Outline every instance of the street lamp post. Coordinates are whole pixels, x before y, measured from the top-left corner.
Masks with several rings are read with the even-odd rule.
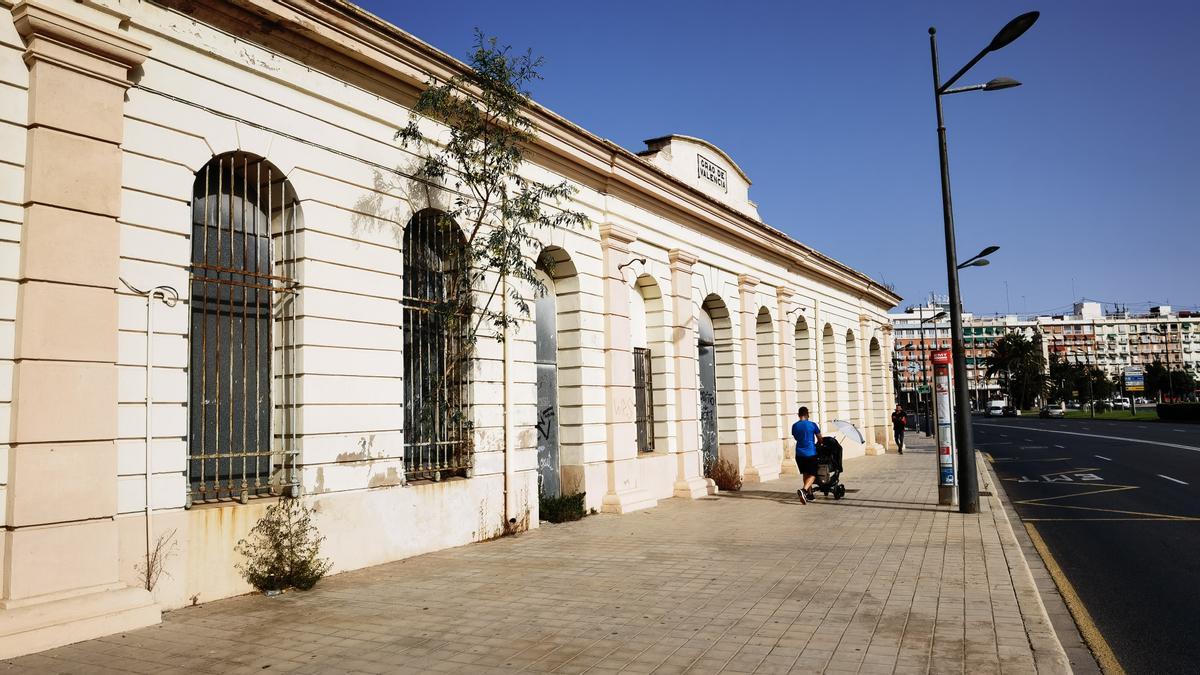
[[[1164,349],[1166,357],[1166,367],[1168,378],[1169,397],[1168,401],[1174,400],[1173,377],[1171,366],[1170,343],[1169,325],[1164,324],[1154,328],[1155,332],[1162,334],[1164,339]]]
[[[947,143],[941,101],[943,95],[979,90],[990,91],[1019,86],[1019,82],[1010,78],[996,78],[984,84],[951,89],[952,85],[964,74],[990,52],[999,50],[1018,38],[1037,20],[1039,13],[1035,11],[1020,15],[1011,21],[994,37],[990,43],[945,83],[941,83],[935,27],[929,29],[939,152],[952,338],[953,378],[955,401],[955,427],[959,472],[959,510],[963,513],[977,513],[979,508],[978,499],[978,485],[970,422],[969,395],[966,389],[965,357],[962,328],[962,312],[948,163]]]
[[[946,316],[946,311],[941,311],[931,317],[920,320],[919,328],[920,330],[921,352],[922,363],[921,365],[922,387],[926,389],[927,395],[929,395],[928,385],[926,376],[928,361],[926,353],[925,324],[931,321],[935,322]],[[922,426],[926,437],[932,436],[930,420],[932,407],[929,403],[930,399],[926,399],[926,403],[925,407],[926,415]],[[935,342],[936,340],[936,322],[933,330],[935,331]],[[918,417],[920,420],[920,413],[918,409]],[[920,397],[920,391],[917,396]]]
[[[1093,420],[1095,417],[1095,405],[1092,374],[1090,367],[1090,363],[1088,355],[1085,350],[1082,354],[1084,358],[1084,367],[1083,371],[1087,386],[1090,416]],[[1070,350],[1067,352],[1078,364],[1078,358],[1082,353],[1078,350]]]

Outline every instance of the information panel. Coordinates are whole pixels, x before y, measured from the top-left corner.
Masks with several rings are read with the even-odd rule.
[[[951,503],[956,482],[955,451],[955,441],[954,437],[950,370],[951,354],[950,350],[935,350],[931,355],[934,373],[935,409],[937,430],[939,502],[943,504]]]

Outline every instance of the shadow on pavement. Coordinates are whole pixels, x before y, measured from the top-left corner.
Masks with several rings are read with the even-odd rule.
[[[943,509],[936,506],[922,503],[902,502],[887,500],[878,500],[849,497],[839,500],[819,495],[816,499],[808,504],[815,505],[893,510],[902,510],[932,512],[937,512]],[[731,498],[764,500],[792,506],[803,506],[797,498],[794,492],[789,493],[773,491],[753,490],[744,490],[736,492],[720,492],[721,497]],[[847,493],[853,493],[859,491],[851,488]]]

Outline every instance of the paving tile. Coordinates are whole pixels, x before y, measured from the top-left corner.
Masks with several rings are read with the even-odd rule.
[[[696,501],[664,500],[654,509],[623,517],[604,516],[329,577],[312,590],[275,597],[246,596],[168,612],[159,626],[0,663],[0,673],[99,672],[94,663],[125,673],[290,672],[383,672],[738,673],[810,672],[989,673],[1053,672],[1061,649],[1037,595],[1040,580],[1021,566],[1020,550],[1004,516],[988,499],[980,516],[966,516],[936,506],[936,487],[930,479],[930,450],[915,442],[911,453],[848,460],[844,479],[855,491],[844,500],[823,500],[802,507],[794,500],[795,478],[745,486],[742,492]]]

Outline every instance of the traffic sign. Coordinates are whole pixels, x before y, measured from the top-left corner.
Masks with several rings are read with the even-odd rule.
[[[1124,388],[1127,393],[1142,392],[1145,390],[1145,379],[1144,369],[1140,366],[1129,366],[1124,369]]]

